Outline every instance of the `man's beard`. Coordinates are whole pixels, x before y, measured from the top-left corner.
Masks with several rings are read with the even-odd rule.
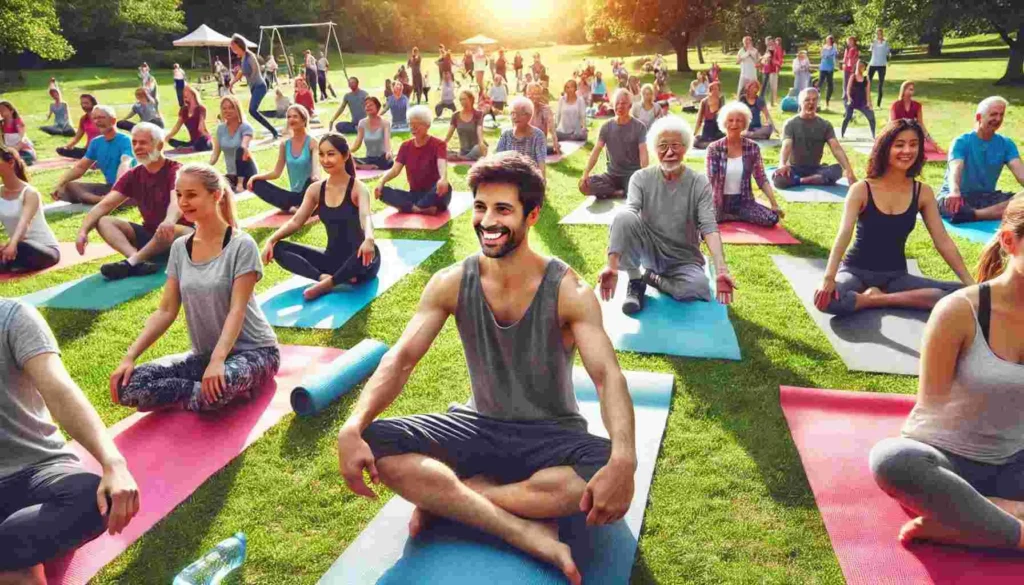
[[[136,158],[139,164],[145,165],[152,164],[160,161],[162,157],[162,154],[160,150],[155,149],[146,157],[140,157],[136,155]]]
[[[664,162],[658,163],[663,173],[672,174],[678,172],[683,166],[681,161],[673,161],[669,162]]]
[[[521,243],[521,240],[517,240],[514,232],[507,228],[503,227],[496,229],[486,230],[479,225],[474,227],[481,245],[481,249],[485,256],[492,258],[501,258],[506,256],[516,250]],[[486,233],[500,233],[506,235],[506,240],[502,247],[496,250],[491,249],[484,245],[485,240],[482,235]]]

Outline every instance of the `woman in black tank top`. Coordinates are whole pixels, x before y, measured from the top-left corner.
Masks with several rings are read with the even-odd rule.
[[[955,244],[945,231],[932,188],[916,180],[924,164],[924,138],[922,129],[912,120],[901,119],[890,122],[882,131],[871,155],[866,179],[851,185],[839,231],[832,248],[822,285],[815,292],[814,303],[820,311],[842,315],[869,308],[896,307],[929,310],[943,297],[967,284],[974,283]],[[904,248],[908,237],[915,227],[917,213],[920,213],[937,249],[962,282],[944,282],[913,275],[908,272]],[[853,236],[856,223],[856,240],[847,254],[847,249]]]
[[[865,75],[866,64],[862,61],[858,61],[854,75],[850,79],[846,90],[848,99],[846,106],[846,112],[841,128],[841,137],[845,137],[845,132],[856,111],[860,111],[868,121],[872,137],[875,137],[876,122],[869,97],[870,91],[870,80]]]
[[[339,285],[357,284],[375,278],[380,268],[380,251],[375,245],[370,213],[370,199],[367,187],[355,178],[355,167],[347,141],[341,134],[330,133],[321,140],[318,147],[321,166],[329,178],[313,184],[307,189],[301,205],[291,220],[275,232],[268,240],[263,250],[264,264],[276,259],[279,265],[291,272],[317,282],[302,292],[307,301],[314,300]],[[317,210],[327,233],[327,249],[323,250],[283,240],[301,228]]]

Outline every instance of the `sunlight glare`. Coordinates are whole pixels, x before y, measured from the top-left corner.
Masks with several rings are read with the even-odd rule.
[[[549,0],[482,0],[483,7],[496,18],[503,21],[522,22],[541,20],[551,17],[554,3]]]

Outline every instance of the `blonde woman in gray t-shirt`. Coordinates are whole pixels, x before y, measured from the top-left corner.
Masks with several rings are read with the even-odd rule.
[[[194,234],[177,239],[171,247],[167,271],[167,282],[159,308],[150,316],[142,332],[110,378],[111,395],[114,402],[144,410],[181,406],[188,410],[215,410],[240,397],[248,397],[263,388],[276,374],[280,364],[276,335],[255,300],[253,289],[263,273],[258,248],[252,237],[237,228],[231,190],[223,176],[207,164],[188,164],[178,171],[176,187],[182,217],[196,224]],[[183,304],[192,349],[188,352],[165,357],[135,368],[134,361],[173,324]]]

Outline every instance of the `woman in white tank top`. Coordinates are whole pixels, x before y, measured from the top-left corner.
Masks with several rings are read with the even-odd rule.
[[[0,273],[41,270],[56,265],[60,259],[59,245],[53,233],[47,224],[41,206],[41,198],[37,190],[28,184],[25,165],[14,149],[0,145],[0,180],[3,186],[0,192],[0,221],[3,225],[7,238],[0,248]]]

